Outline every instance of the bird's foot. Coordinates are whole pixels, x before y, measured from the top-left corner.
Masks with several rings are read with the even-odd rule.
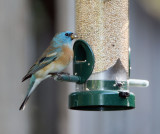
[[[61,78],[61,74],[59,73],[49,73],[49,75],[51,75],[52,79],[53,77],[55,81],[56,79],[56,81]]]
[[[64,75],[70,75],[70,73],[62,72],[59,74]]]
[[[55,78],[56,77],[60,77],[62,75],[59,73],[49,73],[49,75],[52,75],[50,76]]]
[[[53,79],[57,81],[58,80],[62,80],[62,75],[66,75],[69,76],[70,74],[69,73],[62,72],[58,73],[48,73],[52,76],[51,77],[55,78]]]
[[[52,77],[57,76],[66,75],[70,75],[70,74],[65,72],[62,72],[58,73],[49,73]]]

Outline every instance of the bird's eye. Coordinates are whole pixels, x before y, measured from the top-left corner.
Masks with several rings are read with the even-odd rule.
[[[69,34],[67,33],[65,33],[65,36],[69,36]]]

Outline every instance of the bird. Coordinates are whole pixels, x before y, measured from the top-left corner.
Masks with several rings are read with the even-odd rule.
[[[49,46],[44,52],[42,55],[29,70],[27,74],[23,77],[22,82],[30,78],[30,82],[26,97],[25,98],[20,107],[19,110],[24,110],[27,102],[33,92],[40,83],[44,80],[50,77],[53,77],[53,74],[57,75],[61,73],[63,74],[65,72],[62,72],[69,64],[72,61],[73,57],[72,40],[77,38],[77,36],[76,34],[69,31],[64,31],[66,32],[61,32],[56,34],[51,41]]]

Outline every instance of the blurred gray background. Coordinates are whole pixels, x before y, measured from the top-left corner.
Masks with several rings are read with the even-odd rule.
[[[21,83],[21,79],[27,72],[29,68],[41,54],[48,45],[51,39],[56,32],[68,30],[74,31],[74,0],[4,0],[0,0],[0,59],[1,63],[0,70],[0,134],[159,134],[160,132],[160,104],[159,106],[160,98],[159,80],[160,72],[159,70],[160,66],[160,3],[158,0],[130,0],[130,35],[131,57],[131,64],[132,68],[131,73],[131,78],[146,79],[150,81],[150,86],[147,88],[131,88],[130,90],[136,94],[136,109],[128,111],[104,112],[95,112],[73,111],[68,109],[68,95],[75,90],[74,84],[70,83],[66,83],[56,82],[51,79],[46,80],[39,85],[38,90],[34,92],[26,107],[25,111],[19,111],[18,109],[26,93],[28,85],[28,81]],[[67,69],[72,72],[71,66]]]

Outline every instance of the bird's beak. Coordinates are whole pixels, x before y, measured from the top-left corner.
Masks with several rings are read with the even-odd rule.
[[[78,38],[78,36],[76,34],[72,33],[70,37],[71,37],[72,40]]]

